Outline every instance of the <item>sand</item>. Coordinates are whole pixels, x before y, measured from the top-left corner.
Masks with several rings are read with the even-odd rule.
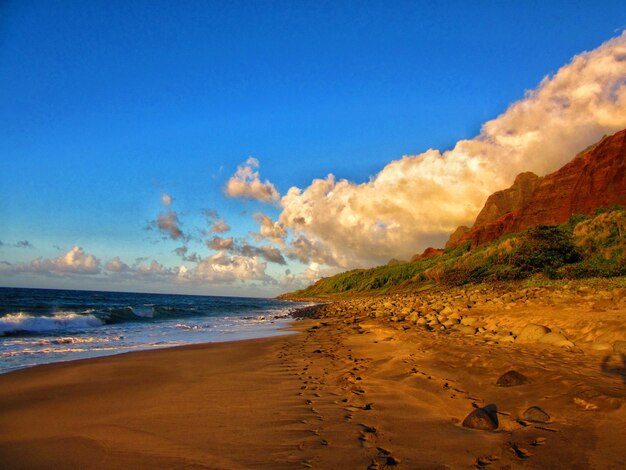
[[[541,343],[496,342],[487,335],[417,327],[408,317],[377,316],[364,307],[366,300],[326,306],[319,319],[294,322],[298,335],[131,353],[116,356],[35,367],[0,376],[0,460],[2,468],[152,468],[273,468],[365,469],[386,468],[429,469],[485,468],[567,469],[621,469],[626,461],[626,362],[623,354],[576,346],[562,347]],[[498,424],[493,431],[464,428],[464,419],[477,408]],[[557,307],[532,307],[533,320],[546,324],[563,314]],[[495,385],[502,374],[513,369],[527,378],[529,383],[507,387]],[[520,315],[515,305],[502,316],[514,324]],[[621,304],[609,314],[622,318],[624,311]],[[490,309],[482,310],[489,321]]]

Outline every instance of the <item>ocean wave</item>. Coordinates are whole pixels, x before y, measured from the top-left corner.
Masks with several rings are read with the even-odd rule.
[[[58,312],[51,316],[33,316],[23,312],[19,312],[14,314],[10,314],[0,317],[0,335],[6,335],[22,333],[37,333],[54,331],[73,330],[78,330],[98,327],[105,324],[102,320],[93,315],[81,315],[74,312]]]

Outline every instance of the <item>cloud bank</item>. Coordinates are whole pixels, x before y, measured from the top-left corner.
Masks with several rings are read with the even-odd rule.
[[[97,274],[101,272],[100,261],[90,254],[86,254],[82,248],[78,246],[74,246],[64,255],[56,258],[48,259],[43,259],[39,258],[32,261],[29,266],[21,266],[16,269],[21,271],[36,272],[50,274],[61,274],[65,273],[70,274]]]
[[[604,136],[626,127],[626,32],[592,51],[579,54],[552,76],[545,77],[535,90],[526,92],[524,98],[510,106],[502,115],[484,124],[479,135],[473,139],[460,141],[449,151],[428,150],[418,155],[405,156],[388,164],[368,182],[357,184],[331,175],[314,181],[304,189],[293,187],[281,198],[282,211],[276,222],[258,216],[260,234],[270,239],[285,238],[284,231],[292,233],[288,255],[303,262],[314,262],[347,268],[380,264],[391,258],[405,259],[429,246],[442,246],[449,234],[459,225],[471,225],[488,195],[511,184],[518,173],[529,170],[541,175],[555,170],[567,162],[579,151]]]

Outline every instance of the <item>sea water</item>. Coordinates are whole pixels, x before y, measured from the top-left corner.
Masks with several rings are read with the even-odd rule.
[[[279,329],[287,326],[292,311],[306,304],[269,299],[228,297],[61,290],[12,288],[0,288],[0,373],[20,368],[41,364],[115,354],[132,351],[176,346],[197,343],[247,339],[287,334]]]

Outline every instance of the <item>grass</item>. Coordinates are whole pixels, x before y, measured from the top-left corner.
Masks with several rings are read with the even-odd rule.
[[[559,226],[537,226],[516,234],[507,234],[499,239],[471,250],[469,242],[435,257],[414,262],[396,262],[369,269],[358,269],[321,279],[311,286],[289,295],[309,297],[330,295],[379,294],[398,292],[418,291],[437,286],[451,286],[492,282],[527,280],[531,278],[547,278],[552,280],[626,276],[626,209],[620,205],[598,210],[594,216],[575,215],[567,222]]]

